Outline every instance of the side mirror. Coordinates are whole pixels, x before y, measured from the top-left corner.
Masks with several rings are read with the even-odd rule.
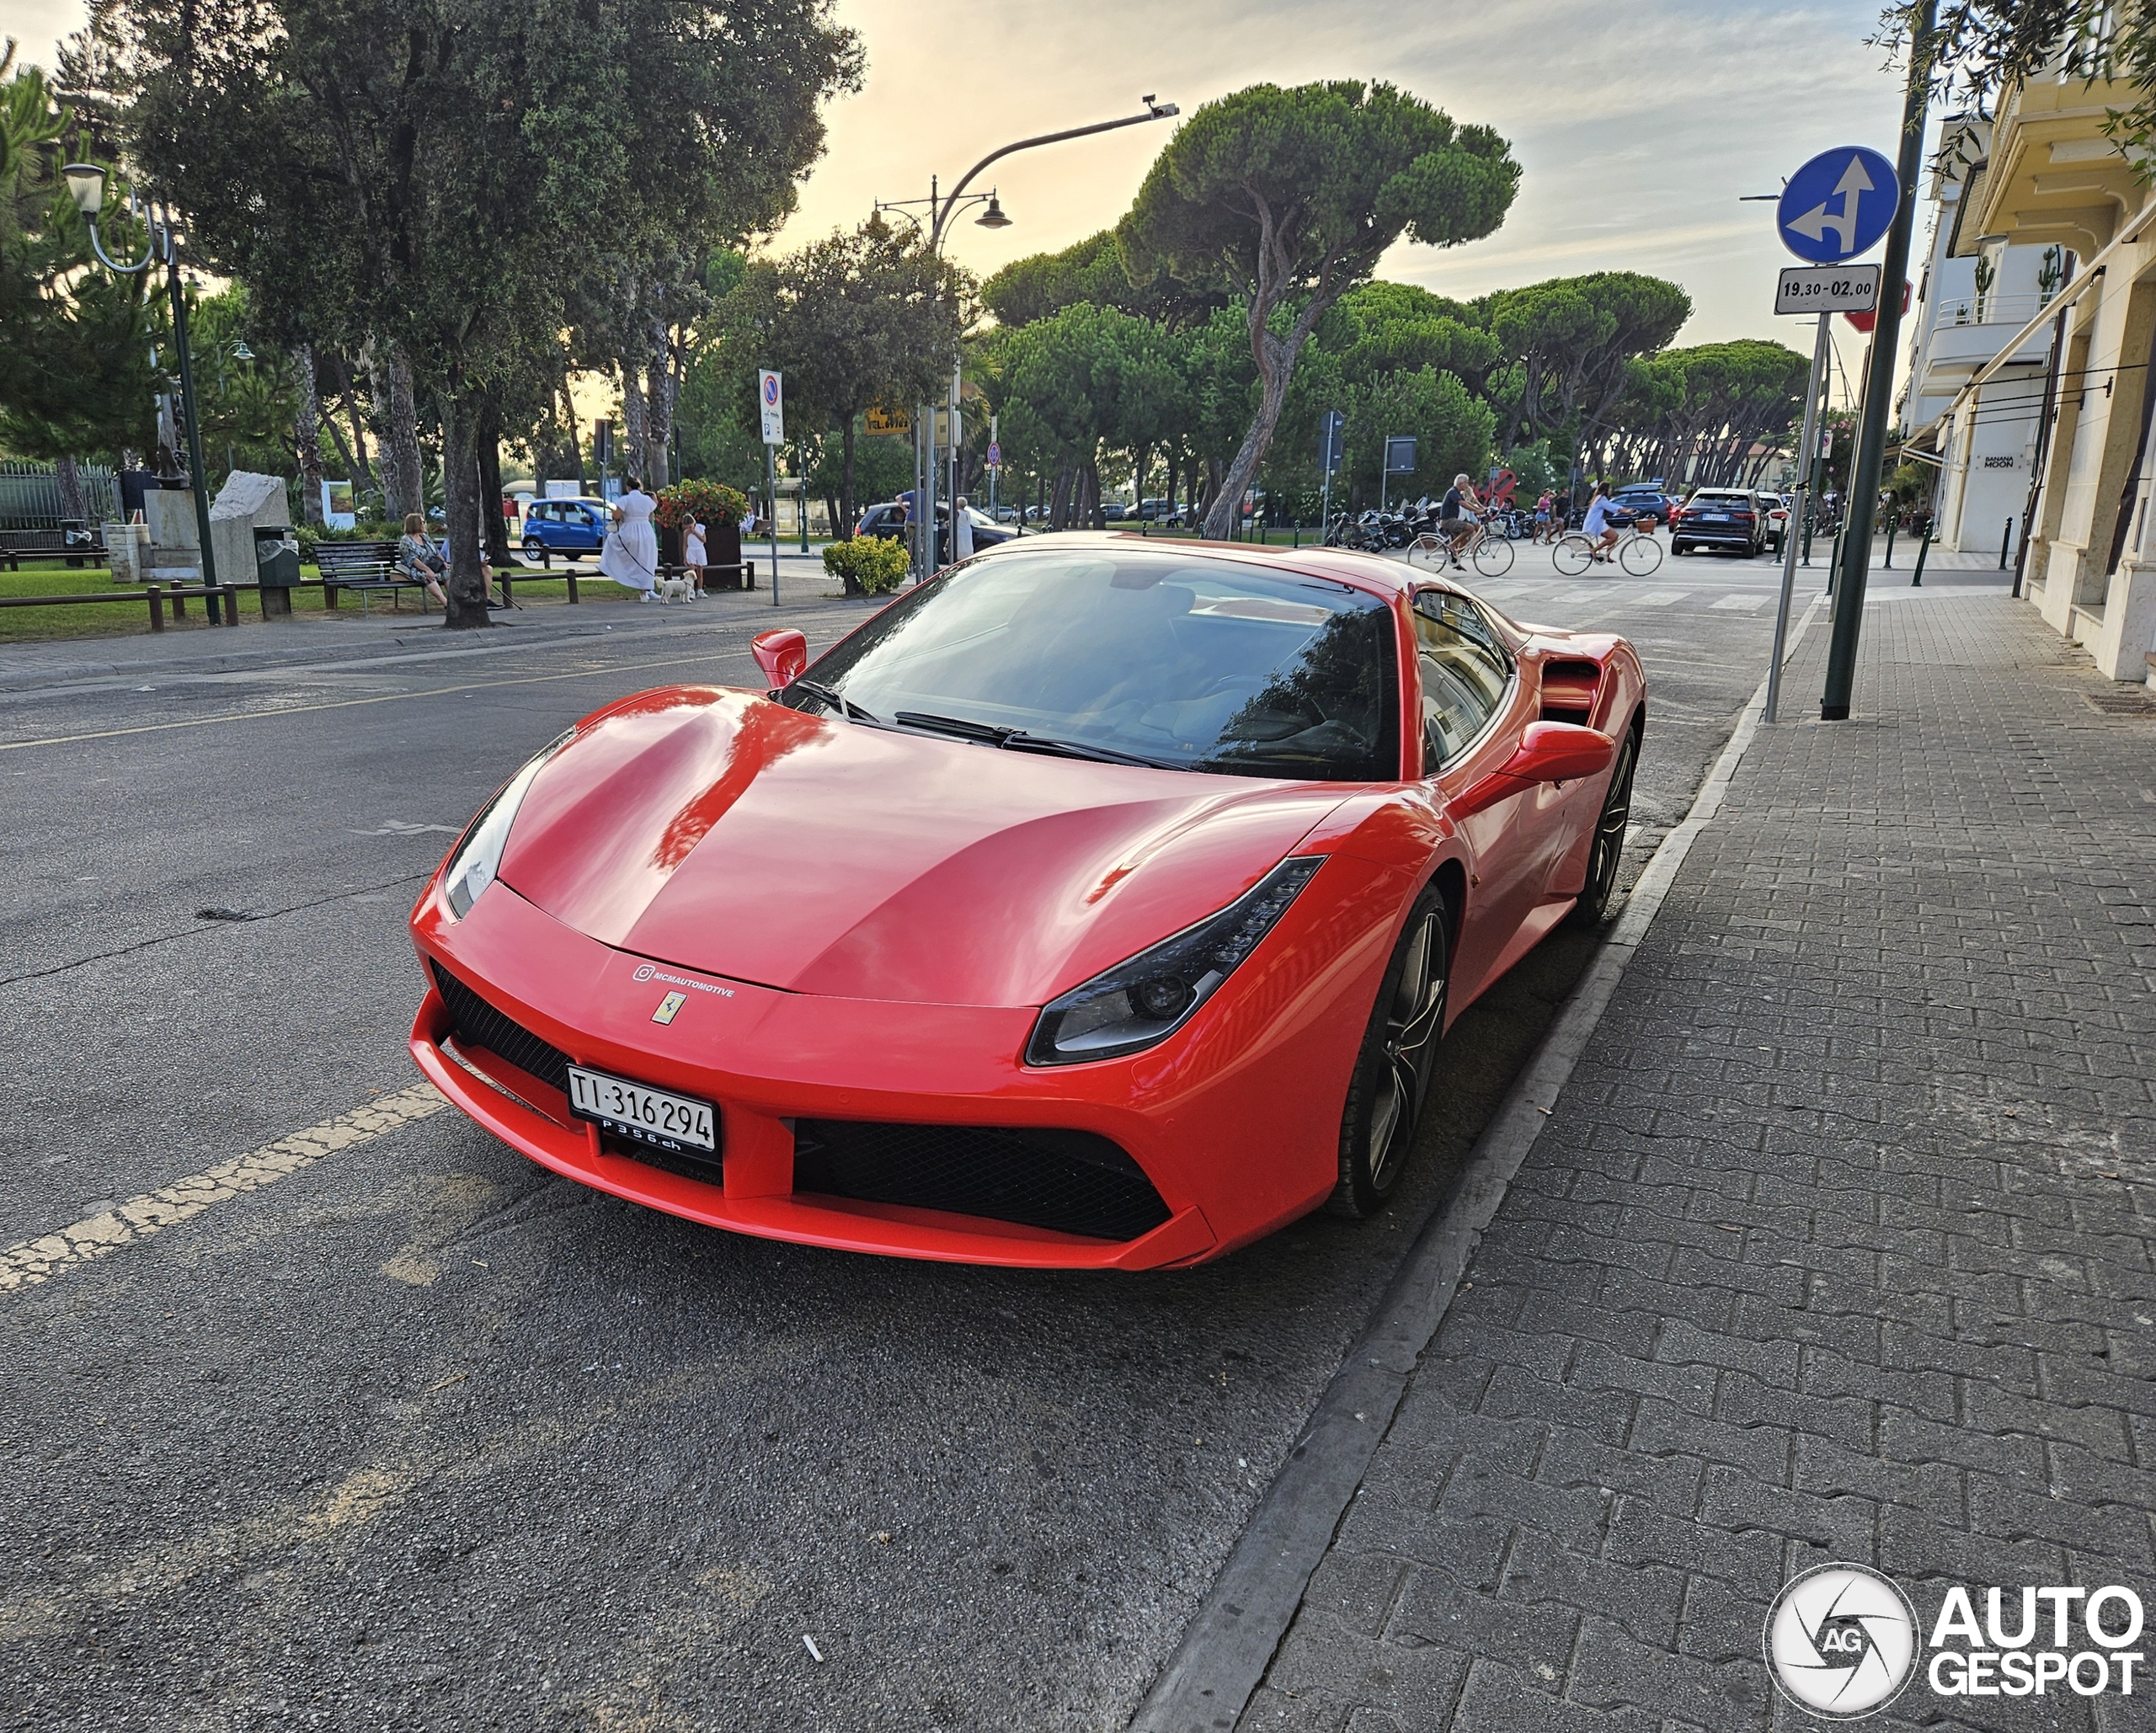
[[[1495,806],[1535,783],[1560,783],[1596,775],[1610,765],[1616,744],[1610,735],[1574,724],[1539,722],[1529,725],[1516,751],[1506,763],[1446,803],[1448,811],[1456,819],[1464,819]]]
[[[808,661],[805,636],[799,629],[773,629],[758,634],[751,640],[751,653],[774,691],[789,685],[804,672]]]
[[[1500,774],[1528,782],[1563,782],[1593,776],[1608,768],[1614,755],[1615,743],[1611,736],[1589,728],[1567,723],[1539,721],[1528,726],[1513,755],[1502,768]]]

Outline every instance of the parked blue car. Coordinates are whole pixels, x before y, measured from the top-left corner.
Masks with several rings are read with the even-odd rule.
[[[536,500],[526,510],[521,547],[526,560],[542,560],[552,554],[573,557],[597,555],[611,525],[611,508],[606,502],[595,498]]]

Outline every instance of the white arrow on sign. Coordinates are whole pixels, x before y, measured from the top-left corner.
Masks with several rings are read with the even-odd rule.
[[[1838,250],[1844,253],[1851,252],[1857,220],[1859,202],[1861,194],[1876,189],[1865,170],[1860,155],[1853,154],[1848,168],[1828,200],[1787,225],[1790,229],[1814,241],[1820,241],[1828,229],[1833,229],[1838,235]],[[1840,200],[1840,213],[1829,216],[1827,205],[1838,197]]]

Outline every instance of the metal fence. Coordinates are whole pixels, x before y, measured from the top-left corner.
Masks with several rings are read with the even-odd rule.
[[[68,514],[64,514],[54,465],[20,461],[0,461],[0,530],[22,531],[58,530]],[[115,473],[109,466],[79,464],[77,472],[90,525],[118,518],[119,493]]]

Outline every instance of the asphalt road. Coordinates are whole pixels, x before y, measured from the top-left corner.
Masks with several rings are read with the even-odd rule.
[[[1456,1029],[1420,1154],[1391,1215],[1355,1226],[1315,1217],[1214,1266],[1147,1277],[1038,1276],[876,1260],[727,1237],[555,1181],[448,1110],[340,1150],[0,1299],[0,1726],[13,1728],[1119,1728],[1154,1674],[1423,1217],[1588,952],[1564,936],[1543,946]],[[827,643],[861,609],[725,598],[689,610],[559,610],[472,641],[423,628],[322,622],[116,649],[46,644],[0,662],[0,1247],[34,1240],[411,1085],[405,1034],[421,988],[403,918],[452,833],[527,753],[606,699],[667,679],[757,685],[747,634],[780,619]],[[1516,616],[1632,634],[1652,682],[1638,797],[1643,845],[1681,813],[1764,670],[1773,607],[1716,603],[1770,589],[1769,568],[1690,561],[1651,580],[1518,579],[1487,592]],[[39,683],[71,660],[109,669]]]

